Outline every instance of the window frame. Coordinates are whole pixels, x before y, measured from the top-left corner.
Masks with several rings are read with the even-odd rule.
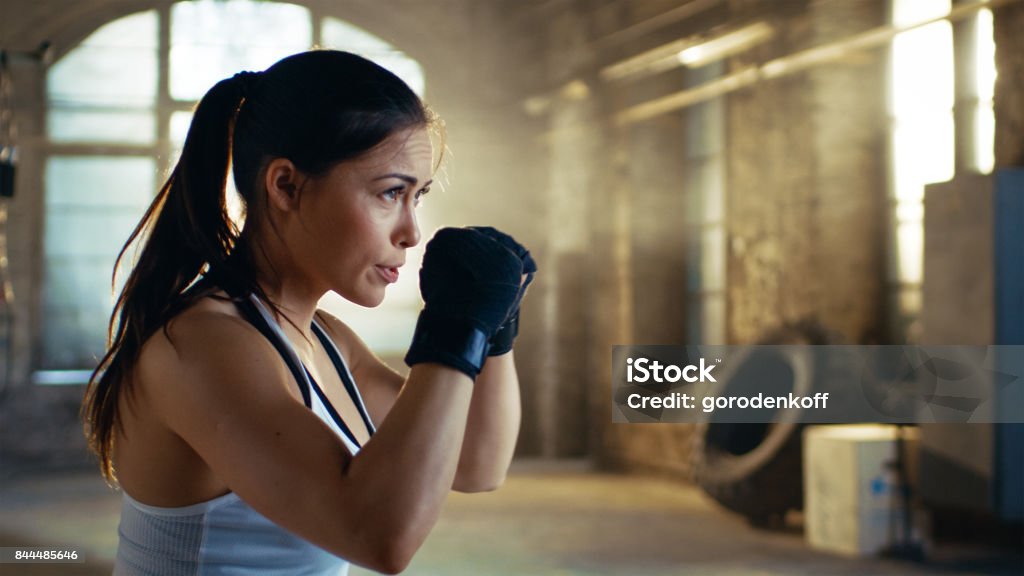
[[[170,93],[171,24],[173,8],[180,0],[133,7],[129,11],[113,13],[76,37],[60,57],[66,56],[104,26],[120,19],[151,11],[156,13],[157,23],[156,49],[157,55],[156,96],[149,110],[155,122],[154,140],[147,144],[108,142],[60,142],[51,139],[50,113],[53,108],[47,89],[49,80],[45,70],[42,79],[41,118],[42,124],[37,169],[39,181],[45,183],[46,168],[53,158],[70,157],[100,158],[105,157],[142,157],[154,160],[157,172],[157,185],[150,193],[152,198],[175,165],[180,145],[171,139],[171,117],[178,112],[191,113],[197,101],[175,99]],[[92,371],[91,365],[80,369],[46,369],[44,336],[37,331],[33,338],[32,352],[29,367],[31,383],[41,385],[85,385]],[[324,27],[327,19],[336,19],[376,36],[374,32],[351,20],[325,12],[320,5],[296,0],[285,0],[279,3],[300,6],[307,11],[311,26],[311,46],[322,46]],[[41,326],[49,312],[47,300],[43,294],[47,287],[45,225],[49,213],[44,201],[40,207],[42,224],[37,237],[42,265],[38,276],[40,296],[34,302],[34,314]],[[396,50],[406,55],[417,64],[425,77],[425,71],[421,60],[412,57],[399,47],[381,38]]]

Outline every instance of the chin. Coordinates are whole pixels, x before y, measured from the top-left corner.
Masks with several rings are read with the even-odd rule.
[[[383,290],[376,292],[367,292],[352,294],[340,294],[346,299],[354,303],[367,308],[376,308],[383,302],[385,295]]]

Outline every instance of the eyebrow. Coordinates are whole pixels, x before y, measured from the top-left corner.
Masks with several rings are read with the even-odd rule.
[[[398,173],[390,173],[374,178],[374,181],[386,179],[390,178],[394,178],[402,180],[411,185],[415,185],[418,181],[415,177],[406,174]],[[423,187],[429,186],[433,181],[432,179],[424,183]]]

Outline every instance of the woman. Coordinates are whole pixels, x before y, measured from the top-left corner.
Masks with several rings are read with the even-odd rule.
[[[500,486],[512,456],[520,418],[518,384],[510,350],[516,333],[519,302],[536,267],[526,249],[492,228],[441,229],[427,245],[419,280],[425,304],[406,358],[411,370],[405,379],[384,365],[343,322],[315,308],[328,289],[363,306],[377,306],[420,236],[414,209],[429,188],[434,167],[429,130],[436,122],[417,96],[399,78],[364,58],[338,51],[314,51],[287,57],[262,73],[241,73],[214,86],[198,104],[180,161],[124,248],[144,233],[143,248],[118,300],[111,323],[111,346],[90,383],[83,409],[87,433],[109,481],[118,481],[124,492],[115,574],[339,574],[352,562],[389,574],[403,571],[437,519],[448,491],[482,492]],[[247,211],[241,233],[226,214],[224,194],[229,158]]]

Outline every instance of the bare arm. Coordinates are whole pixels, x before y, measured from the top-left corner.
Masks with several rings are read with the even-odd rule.
[[[453,489],[465,492],[492,491],[503,483],[513,456],[519,432],[521,417],[521,405],[518,378],[514,362],[514,351],[498,356],[489,357],[476,380],[467,421],[467,426]]]
[[[174,346],[160,332],[152,338],[138,376],[158,420],[189,443],[216,475],[251,506],[281,526],[338,555],[376,570],[393,573],[403,570],[436,521],[455,476],[473,392],[473,382],[459,371],[435,364],[416,365],[374,437],[355,457],[350,456],[340,439],[295,397],[291,376],[269,343],[242,320],[208,313],[173,329]]]
[[[452,487],[455,491],[474,492],[493,490],[503,482],[512,459],[518,435],[521,417],[521,406],[518,380],[512,352],[487,359],[473,389],[462,451]],[[350,357],[349,364],[355,378],[360,387],[374,422],[379,423],[388,415],[404,382],[403,378],[373,354],[357,335],[340,320],[324,312],[319,312],[318,316],[333,336],[344,342]]]

